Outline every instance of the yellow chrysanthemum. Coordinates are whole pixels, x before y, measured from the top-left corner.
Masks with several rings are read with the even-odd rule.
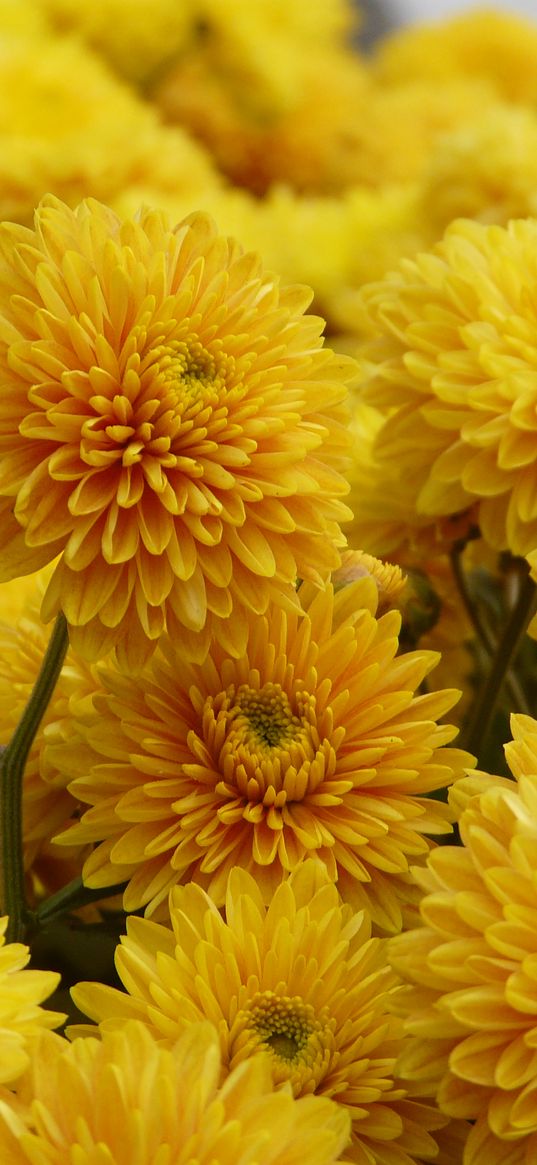
[[[535,22],[512,13],[485,7],[463,12],[447,20],[424,23],[402,28],[380,42],[374,61],[374,69],[381,83],[390,85],[422,78],[435,83],[439,90],[448,82],[462,77],[485,81],[493,86],[498,96],[510,101],[531,104],[537,97],[537,27]]]
[[[336,590],[353,582],[362,577],[368,577],[374,581],[378,591],[378,598],[377,617],[392,608],[400,608],[401,594],[406,584],[406,578],[399,566],[381,560],[361,550],[348,550],[343,552],[341,566],[332,574],[332,581]]]
[[[202,888],[192,884],[172,890],[170,908],[173,930],[142,919],[129,920],[129,931],[117,952],[117,970],[131,995],[94,983],[79,984],[72,992],[79,1007],[101,1023],[103,1034],[122,1025],[129,1016],[145,1020],[155,1037],[169,1043],[194,1021],[208,1017],[219,1031],[224,1068],[231,1072],[245,1062],[268,1060],[275,1086],[288,1081],[296,1097],[312,1094],[328,1096],[349,1111],[352,1119],[352,1141],[344,1156],[352,1162],[406,1165],[436,1158],[437,1146],[429,1131],[442,1126],[442,1119],[432,1107],[412,1101],[394,1078],[394,1061],[403,1044],[402,1023],[389,1012],[399,982],[386,963],[385,941],[372,939],[366,913],[355,914],[342,903],[320,862],[307,861],[278,887],[268,909],[254,877],[237,868],[229,876],[224,918]]]
[[[417,652],[397,657],[400,614],[394,610],[376,620],[377,587],[370,579],[362,579],[334,595],[330,586],[318,592],[309,584],[301,586],[302,614],[271,607],[265,615],[251,615],[244,655],[236,661],[215,641],[205,663],[188,665],[172,640],[139,678],[100,670],[105,693],[96,694],[94,717],[74,726],[72,740],[52,751],[55,765],[73,778],[72,795],[92,806],[59,840],[69,843],[99,842],[84,866],[86,884],[99,887],[130,880],[123,900],[128,911],[145,906],[150,915],[175,883],[195,879],[220,903],[224,900],[229,867],[239,864],[254,873],[267,902],[284,875],[307,856],[318,855],[345,896],[358,908],[367,907],[380,927],[397,930],[412,894],[407,862],[427,853],[432,841],[423,835],[450,832],[447,806],[426,795],[450,783],[472,759],[466,753],[446,747],[457,730],[434,722],[455,703],[459,694],[452,690],[429,695],[414,694],[437,661],[435,653]]]
[[[535,311],[537,220],[513,221],[505,228],[461,220],[448,229],[443,240],[429,253],[401,262],[399,269],[363,291],[364,303],[376,335],[364,354],[365,398],[388,415],[376,438],[374,453],[379,465],[386,465],[394,486],[400,480],[403,495],[418,517],[451,517],[472,514],[489,546],[523,556],[537,547],[537,479],[535,469]]]
[[[361,186],[347,189],[339,199],[341,228],[343,232],[343,246],[346,262],[341,282],[330,287],[326,310],[335,328],[361,340],[364,326],[358,292],[364,283],[380,278],[397,264],[402,257],[415,255],[425,244],[417,188],[411,183],[383,185],[377,189]]]
[[[355,120],[349,169],[352,182],[381,191],[386,184],[408,184],[420,178],[426,167],[432,150],[441,136],[466,124],[471,110],[491,104],[495,97],[494,88],[484,80],[474,77],[456,77],[440,85],[423,78],[409,79],[398,85],[388,86],[371,83],[356,97],[353,112]]]
[[[255,198],[248,190],[212,184],[197,194],[196,208],[208,212],[217,222],[222,232],[241,239],[243,246],[256,251],[261,257],[266,268],[277,273],[285,282],[306,284],[313,289],[315,308],[330,322],[331,306],[339,297],[348,280],[350,239],[343,202],[340,198],[300,196],[287,187],[275,187],[262,199]],[[131,185],[124,188],[111,203],[120,215],[132,216],[140,205],[159,205],[177,222],[190,212],[192,201],[183,192],[173,189],[170,183],[166,190],[162,181],[157,185],[158,174],[148,186]],[[382,274],[384,269],[373,268],[372,275]]]
[[[297,189],[317,193],[334,193],[360,180],[360,157],[356,150],[362,139],[360,111],[365,111],[370,88],[366,66],[356,51],[299,41],[291,43],[275,36],[248,40],[243,50],[233,43],[228,63],[222,61],[222,46],[226,37],[209,39],[199,50],[180,59],[153,94],[166,120],[184,126],[208,148],[224,174],[237,184],[248,188],[261,196],[274,182],[283,181]],[[330,103],[323,96],[330,91]]]
[[[0,919],[0,1085],[13,1085],[26,1069],[36,1038],[41,1030],[58,1027],[66,1018],[64,1014],[44,1009],[41,1005],[55,990],[61,977],[56,972],[25,969],[30,957],[29,948],[21,943],[5,943],[5,936],[8,920],[5,916]]]
[[[67,789],[68,777],[60,774],[48,760],[47,750],[55,741],[69,733],[70,715],[83,708],[85,696],[95,691],[96,674],[69,650],[51,700],[43,716],[25,765],[22,794],[24,865],[33,881],[38,880],[51,892],[80,872],[83,851],[78,846],[68,852],[50,842],[53,835],[68,824],[78,804]],[[39,608],[50,574],[49,568],[37,575],[3,584],[0,588],[0,743],[7,745],[20,720],[40,669],[50,633],[39,618]],[[75,864],[66,877],[67,864]]]
[[[397,462],[387,465],[379,464],[374,458],[374,442],[382,423],[381,413],[356,400],[353,414],[353,465],[350,476],[353,519],[348,539],[353,546],[365,545],[374,555],[387,555],[411,574],[399,605],[403,613],[402,642],[439,653],[439,663],[428,680],[428,686],[433,689],[454,686],[462,690],[463,696],[456,709],[455,718],[458,725],[466,712],[471,694],[470,677],[474,669],[474,662],[469,650],[473,632],[454,581],[448,554],[455,544],[469,537],[473,526],[473,510],[453,519],[432,519],[417,515],[413,507],[412,477],[410,472],[401,479]],[[362,551],[343,551],[342,562]],[[338,580],[343,567],[333,577]]]
[[[198,27],[202,26],[156,87],[154,96],[166,119],[189,128],[210,150],[225,175],[258,194],[266,193],[274,182],[287,182],[297,190],[320,194],[337,193],[354,184],[377,189],[391,182],[409,182],[421,172],[437,135],[467,121],[468,111],[497,98],[492,81],[480,77],[454,76],[440,86],[422,78],[387,87],[372,80],[368,61],[348,45],[346,37],[330,35],[325,18],[315,20],[317,5],[278,4],[261,2],[253,6],[240,1],[223,6],[220,0],[198,1]],[[302,15],[291,32],[289,16],[298,6]]]
[[[205,215],[192,215],[173,229],[164,216],[151,210],[124,224],[103,205],[88,200],[74,212],[50,196],[37,208],[35,232],[6,223],[0,229],[1,277],[0,363],[5,391],[0,410],[0,500],[4,578],[28,572],[62,553],[44,600],[43,618],[64,610],[75,650],[95,658],[117,645],[124,666],[139,668],[166,626],[181,647],[203,658],[214,635],[232,654],[241,655],[248,629],[244,611],[262,613],[270,600],[294,606],[296,575],[320,582],[339,562],[337,547],[344,542],[337,522],[349,513],[339,498],[348,488],[337,471],[345,444],[345,383],[353,362],[322,347],[322,320],[302,315],[311,295],[306,288],[279,289],[276,278],[263,272],[258,258],[221,236]]]
[[[337,196],[299,194],[287,186],[275,186],[261,199],[255,197],[246,189],[222,186],[212,182],[196,193],[196,207],[213,215],[222,232],[240,238],[245,247],[259,253],[266,267],[278,273],[285,282],[306,283],[314,291],[314,307],[327,321],[332,344],[334,331],[360,332],[356,301],[358,290],[364,282],[379,278],[404,255],[413,255],[426,244],[419,216],[418,193],[413,187],[386,187],[379,190],[352,187]],[[159,150],[159,168],[147,184],[140,183],[127,185],[110,201],[119,215],[129,217],[143,204],[162,207],[176,221],[189,214],[193,194],[167,180]]]
[[[244,0],[191,0],[156,0],[149,9],[145,0],[37,0],[55,28],[74,30],[105,57],[119,74],[149,90],[177,60],[192,54],[205,53],[215,71],[229,75],[229,82],[240,88],[248,78],[253,90],[271,94],[277,106],[296,85],[295,75],[301,52],[317,45],[342,43],[356,22],[354,5],[348,0],[314,0],[306,6],[301,0],[259,0],[253,5]]]
[[[436,690],[447,686],[460,688],[463,694],[453,714],[459,725],[467,712],[472,693],[470,680],[476,665],[469,648],[474,634],[453,577],[449,553],[458,542],[462,543],[473,534],[474,514],[472,509],[455,518],[429,518],[414,511],[411,470],[401,479],[396,461],[390,465],[377,462],[374,455],[374,442],[384,420],[380,412],[355,399],[351,429],[353,436],[353,464],[350,476],[350,500],[354,513],[348,540],[355,546],[364,545],[375,555],[392,557],[410,576],[398,603],[404,616],[401,637],[403,643],[439,653],[439,662],[428,680],[428,687]],[[479,547],[468,566],[484,565],[483,543],[471,541],[470,547]],[[346,550],[341,557],[343,563],[364,552],[357,550]],[[333,576],[336,581],[344,571],[343,565]]]
[[[510,219],[535,216],[537,208],[537,115],[533,109],[494,103],[479,114],[469,117],[466,124],[441,138],[436,144],[422,178],[421,205],[425,228],[431,232],[432,243],[438,238],[453,219],[461,217],[474,218],[484,223],[506,225]]]
[[[535,856],[537,844],[537,721],[519,714],[512,717],[513,742],[506,745],[506,756],[515,781],[479,774],[458,783],[457,791],[463,847],[442,847],[430,855],[427,869],[415,873],[425,892],[421,906],[423,926],[393,940],[392,950],[394,965],[411,984],[401,998],[413,1039],[401,1059],[402,1075],[413,1080],[425,1095],[435,1094],[443,1112],[476,1121],[464,1155],[464,1165],[531,1165],[537,1155],[537,1040],[535,992],[535,966],[537,962],[537,912],[535,894]]]
[[[36,591],[40,584],[41,577],[46,577],[44,571],[37,574],[29,575],[8,582],[0,583],[0,621],[5,625],[15,626],[27,605],[35,599]]]
[[[26,1113],[0,1101],[0,1154],[4,1165],[63,1165],[68,1161],[83,1165],[169,1165],[237,1165],[304,1165],[330,1165],[337,1160],[348,1138],[348,1114],[325,1098],[308,1097],[295,1101],[288,1091],[273,1092],[267,1065],[261,1060],[240,1066],[220,1085],[220,1056],[217,1033],[208,1023],[192,1024],[172,1049],[159,1046],[143,1025],[132,1021],[121,1030],[96,1039],[77,1039],[72,1043],[53,1036],[43,1037],[35,1052],[20,1095],[27,1105]]]
[[[0,44],[2,48],[2,53],[5,53],[8,45],[10,51],[15,41],[46,36],[48,31],[47,21],[43,13],[39,9],[34,0],[0,0]]]
[[[191,35],[189,5],[172,0],[156,0],[149,8],[145,0],[44,0],[37,0],[37,5],[49,19],[51,26],[61,33],[68,30],[77,34],[109,62],[117,73],[132,82],[147,86],[154,74],[166,68],[184,48]]]
[[[203,139],[208,137],[225,169],[236,167],[241,151],[246,153],[276,124],[280,125],[302,103],[304,88],[311,80],[313,59],[318,65],[333,54],[345,59],[353,72],[359,70],[357,54],[345,51],[349,33],[355,22],[356,8],[349,0],[313,0],[312,5],[304,5],[303,0],[258,0],[254,6],[245,0],[186,0],[190,18],[190,35],[183,52],[177,54],[171,70],[160,70],[165,84],[153,86],[153,95],[184,124],[192,124],[193,118]],[[230,132],[231,157],[226,160],[221,133]],[[219,107],[215,109],[211,98],[219,97]],[[203,125],[203,109],[208,125]]]
[[[397,458],[382,457],[382,432],[385,418],[380,408],[367,404],[358,390],[351,394],[352,415],[350,429],[352,440],[352,460],[349,476],[350,489],[349,500],[353,515],[348,535],[349,541],[354,548],[364,547],[375,556],[392,558],[408,567],[433,559],[451,549],[456,542],[467,537],[476,523],[472,507],[454,516],[431,517],[416,510],[416,496],[424,467],[418,457],[404,462],[403,471]]]
[[[141,206],[157,206],[161,209],[173,208],[172,216],[174,224],[191,212],[193,207],[206,210],[206,202],[217,202],[217,197],[224,185],[223,180],[207,151],[180,127],[165,126],[156,122],[144,138],[139,136],[137,149],[128,173],[122,182],[111,191],[107,201],[114,210],[121,204],[125,190],[130,192],[130,207],[127,214],[119,217],[133,217]],[[86,194],[93,195],[93,189],[86,183]],[[176,212],[177,205],[181,206],[180,213]],[[241,236],[238,224],[237,237]]]
[[[52,192],[73,206],[87,195],[109,201],[124,185],[151,180],[173,187],[178,195],[192,196],[195,191],[216,183],[216,172],[202,148],[179,129],[162,127],[154,110],[135,96],[92,52],[74,39],[35,36],[8,42],[0,56],[0,218],[31,224],[34,208],[45,193]]]

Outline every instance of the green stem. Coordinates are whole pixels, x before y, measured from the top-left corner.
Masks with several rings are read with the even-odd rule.
[[[482,621],[468,590],[465,574],[461,561],[461,559],[466,543],[456,543],[452,550],[450,556],[452,571],[463,606],[481,645],[489,655],[494,652],[496,645],[491,633]]]
[[[461,560],[466,544],[461,542],[454,545],[450,555],[452,571],[462,603],[479,642],[488,658],[495,655],[498,645],[497,640],[478,610],[469,592],[464,571]],[[528,714],[530,710],[522,687],[513,671],[509,669],[505,676],[505,685],[513,710],[524,712]]]
[[[47,708],[61,670],[68,646],[68,634],[65,616],[58,614],[40,671],[21,719],[9,743],[0,756],[0,904],[2,913],[9,916],[6,936],[8,941],[23,941],[29,917],[25,896],[23,852],[22,807],[22,787],[24,767],[42,718]]]
[[[122,893],[125,888],[125,883],[118,884],[110,887],[92,889],[85,886],[81,878],[77,877],[43,902],[32,915],[32,919],[37,928],[66,913],[87,905]]]
[[[528,572],[522,582],[517,600],[497,646],[497,650],[488,676],[477,698],[470,720],[463,733],[463,747],[477,756],[481,742],[489,727],[501,688],[511,665],[517,654],[520,644],[537,604],[537,587]]]

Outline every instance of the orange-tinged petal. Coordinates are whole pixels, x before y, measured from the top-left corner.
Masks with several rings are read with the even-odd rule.
[[[24,534],[19,524],[12,515],[13,505],[9,499],[0,499],[0,519],[3,531],[2,548],[0,556],[0,582],[6,582],[26,574],[31,574],[39,570],[59,554],[63,546],[63,539],[29,549],[25,543]]]

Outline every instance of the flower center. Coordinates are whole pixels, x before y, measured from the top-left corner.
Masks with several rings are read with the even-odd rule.
[[[315,759],[317,742],[315,727],[315,699],[300,691],[293,693],[294,709],[288,696],[279,683],[269,682],[259,689],[244,683],[237,687],[232,686],[215,698],[205,710],[206,740],[212,751],[218,740],[216,765],[225,778],[216,789],[227,798],[242,795],[250,805],[256,805],[256,815],[261,804],[278,812],[288,800],[302,800],[310,784],[311,766]]]
[[[158,375],[161,383],[177,392],[179,398],[183,398],[184,393],[191,397],[208,392],[220,393],[225,387],[225,368],[219,368],[215,359],[202,345],[199,341],[172,341],[163,348],[157,364]]]
[[[314,1013],[310,1005],[304,1004],[300,997],[276,997],[270,992],[266,992],[254,998],[250,1016],[250,1025],[275,1056],[287,1062],[294,1062],[307,1043],[315,1027]]]
[[[299,996],[278,996],[270,991],[256,993],[249,1005],[238,1017],[237,1031],[241,1029],[251,1036],[246,1042],[243,1037],[237,1041],[237,1048],[251,1055],[253,1038],[255,1046],[265,1048],[271,1055],[274,1082],[280,1083],[286,1080],[291,1081],[295,1095],[313,1090],[326,1073],[330,1064],[334,1048],[334,1021],[330,1019],[326,1007],[318,1017],[312,1006]]]
[[[345,734],[343,727],[334,728],[329,708],[317,713],[317,696],[298,684],[287,692],[281,683],[271,682],[259,686],[259,672],[251,672],[249,683],[233,684],[214,695],[204,697],[196,687],[191,688],[190,697],[202,724],[200,745],[217,775],[214,791],[221,802],[216,813],[221,824],[232,825],[241,817],[255,826],[264,820],[270,829],[280,831],[290,820],[283,810],[292,803],[305,802],[336,771],[336,754]],[[335,797],[345,791],[339,782]]]
[[[277,1056],[284,1060],[291,1061],[295,1060],[300,1049],[301,1045],[294,1034],[293,1036],[284,1033],[280,1034],[275,1034],[266,1037],[265,1042]]]
[[[227,380],[232,371],[233,361],[223,356],[212,356],[197,339],[174,340],[150,346],[143,356],[139,350],[143,343],[144,335],[136,336],[134,328],[130,338],[133,350],[124,358],[121,377],[121,390],[110,397],[100,391],[89,399],[94,413],[82,425],[81,457],[88,465],[102,468],[118,462],[127,469],[143,461],[147,466],[152,485],[158,493],[163,491],[165,479],[159,476],[160,470],[181,469],[200,477],[201,472],[189,456],[190,446],[206,440],[208,422],[226,391]]]
[[[293,713],[288,697],[279,684],[267,683],[263,688],[256,690],[246,685],[241,685],[236,694],[236,706],[246,722],[244,726],[244,739],[251,742],[256,747],[276,748],[288,745],[295,738],[301,727],[300,719]]]

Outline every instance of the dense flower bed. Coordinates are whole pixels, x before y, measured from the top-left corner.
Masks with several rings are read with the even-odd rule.
[[[537,418],[537,24],[487,9],[392,33],[366,55],[358,47],[359,10],[345,0],[0,0],[0,1161],[21,1165],[535,1165],[537,1144]]]

